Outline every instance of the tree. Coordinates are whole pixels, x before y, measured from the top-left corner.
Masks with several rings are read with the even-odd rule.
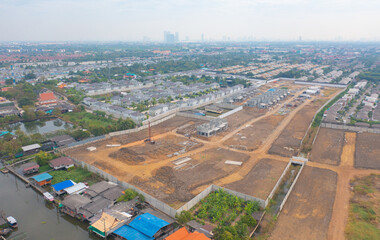
[[[36,118],[36,115],[33,108],[26,108],[24,113],[23,114],[23,119],[28,121],[33,120],[37,119]]]
[[[47,163],[54,158],[54,155],[49,153],[43,152],[45,151],[40,151],[35,157],[36,162],[41,166],[49,164]]]
[[[25,106],[34,106],[34,101],[32,99],[25,97],[21,98],[18,102],[18,106],[21,108]]]
[[[87,131],[79,130],[75,130],[75,131],[71,133],[71,136],[77,140],[80,141],[78,140],[82,140],[86,138],[90,137],[90,133]]]
[[[13,82],[14,80],[10,78],[11,79],[6,79],[5,84],[8,85],[13,85]]]

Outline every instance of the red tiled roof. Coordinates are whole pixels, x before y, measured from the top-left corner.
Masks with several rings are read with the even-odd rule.
[[[53,92],[46,92],[44,93],[40,93],[39,97],[40,95],[39,101],[43,101],[56,100],[56,97],[55,97]]]
[[[61,158],[54,159],[50,161],[50,166],[54,167],[58,167],[63,165],[66,166],[73,164],[74,164],[73,160],[67,157],[59,157]]]
[[[175,232],[169,236],[164,239],[167,240],[209,240],[211,239],[207,237],[202,233],[196,232],[196,231],[192,233],[188,231],[185,227],[183,227]]]

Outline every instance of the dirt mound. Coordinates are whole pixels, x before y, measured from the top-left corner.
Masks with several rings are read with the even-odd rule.
[[[160,181],[163,182],[169,182],[173,181],[175,177],[174,172],[172,167],[168,166],[164,166],[156,170],[154,177],[155,178]]]
[[[109,154],[109,157],[121,161],[127,161],[133,164],[134,163],[140,163],[145,161],[145,158],[140,156],[134,151],[128,148],[122,148],[117,151]]]

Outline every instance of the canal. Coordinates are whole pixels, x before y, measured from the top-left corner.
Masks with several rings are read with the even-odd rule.
[[[0,172],[0,210],[3,210],[7,216],[11,215],[17,219],[19,227],[16,231],[11,233],[6,239],[24,239],[26,238],[19,238],[23,235],[28,237],[25,239],[35,240],[67,240],[100,239],[87,231],[87,226],[79,221],[68,216],[59,213],[53,204],[46,202],[41,195],[40,195],[31,188],[26,188],[23,182],[10,173],[5,175]]]

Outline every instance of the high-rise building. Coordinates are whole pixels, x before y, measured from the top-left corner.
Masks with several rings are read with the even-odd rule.
[[[203,43],[204,39],[204,34],[202,32],[201,36],[201,40]]]
[[[168,31],[164,31],[164,42],[167,43],[172,43],[179,42],[179,33],[177,32],[174,34],[173,34]]]

